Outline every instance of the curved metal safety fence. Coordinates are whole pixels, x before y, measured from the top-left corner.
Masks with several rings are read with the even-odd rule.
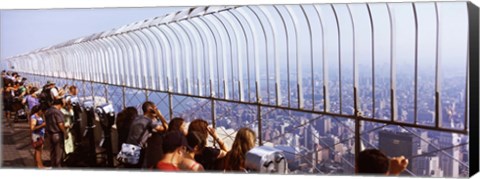
[[[355,154],[366,147],[381,148],[381,133],[387,131],[402,131],[420,145],[427,145],[428,151],[416,152],[409,157],[417,160],[408,172],[413,175],[433,175],[422,167],[433,160],[441,160],[450,162],[438,167],[437,176],[457,176],[468,173],[468,164],[459,153],[468,148],[469,117],[470,41],[471,29],[471,12],[474,5],[468,2],[424,2],[418,3],[303,4],[299,5],[225,6],[196,7],[138,22],[9,58],[8,63],[17,71],[28,75],[31,81],[62,80],[66,83],[79,85],[82,96],[101,96],[120,109],[126,106],[137,105],[146,100],[152,100],[161,106],[161,110],[170,117],[183,116],[189,120],[200,117],[207,119],[214,125],[224,127],[231,138],[239,127],[247,126],[257,131],[259,145],[273,144],[286,147],[298,163],[289,165],[301,171],[317,173],[353,173]],[[330,165],[341,169],[324,168],[330,160]],[[440,137],[430,137],[433,132]],[[441,151],[434,157],[435,150]]]

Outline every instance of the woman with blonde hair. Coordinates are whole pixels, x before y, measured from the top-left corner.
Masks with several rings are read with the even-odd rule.
[[[241,128],[237,133],[233,144],[230,151],[226,154],[225,159],[224,157],[223,167],[222,167],[224,171],[245,171],[245,156],[248,151],[255,147],[256,139],[256,135],[253,130],[252,130],[248,128]]]

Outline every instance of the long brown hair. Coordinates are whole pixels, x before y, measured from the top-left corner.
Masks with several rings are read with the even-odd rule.
[[[200,133],[202,138],[204,138],[206,140],[208,136],[208,122],[202,119],[195,119],[189,124],[188,131],[187,133],[191,133],[191,132],[195,131]]]
[[[245,159],[245,154],[251,149],[255,146],[256,139],[256,135],[253,130],[252,130],[248,128],[241,128],[237,133],[233,144],[231,149],[227,154],[225,157],[224,166],[224,170],[228,170],[226,171],[232,170],[239,171],[244,169]]]

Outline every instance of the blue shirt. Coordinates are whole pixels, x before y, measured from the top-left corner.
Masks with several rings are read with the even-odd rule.
[[[26,102],[28,105],[29,110],[32,110],[33,107],[40,104],[39,99],[37,98],[32,97],[31,95],[27,95],[26,98]]]
[[[35,127],[42,125],[45,122],[42,117],[39,117],[34,114],[31,117],[32,120],[36,120],[36,124]],[[38,129],[33,131],[32,133],[40,135],[40,136],[44,137],[45,133],[45,129],[44,127],[40,129]]]

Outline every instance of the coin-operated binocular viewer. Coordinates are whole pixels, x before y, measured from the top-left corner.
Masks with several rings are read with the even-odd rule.
[[[74,138],[74,144],[75,148],[78,148],[81,144],[81,119],[80,114],[82,113],[82,109],[79,100],[78,102],[78,98],[74,98],[74,100],[72,99],[71,103],[74,114],[73,117],[73,124],[72,126]]]
[[[115,112],[113,107],[112,104],[103,104],[105,105],[98,106],[95,111],[100,119],[100,123],[104,133],[102,141],[100,145],[101,146],[105,148],[107,157],[106,166],[109,167],[113,167],[113,153],[112,149],[111,130],[113,123],[114,125],[115,119]]]
[[[287,162],[285,156],[281,150],[266,146],[260,146],[252,149],[246,153],[245,169],[250,172],[265,173],[269,173],[286,174],[288,170]]]
[[[89,145],[88,148],[88,165],[91,166],[96,166],[96,147],[94,134],[94,130],[96,126],[94,124],[95,115],[94,110],[94,101],[90,100],[88,100],[83,102],[83,106],[82,107],[83,111],[85,111],[87,116],[87,122],[85,131],[83,135],[85,137],[87,137]]]

